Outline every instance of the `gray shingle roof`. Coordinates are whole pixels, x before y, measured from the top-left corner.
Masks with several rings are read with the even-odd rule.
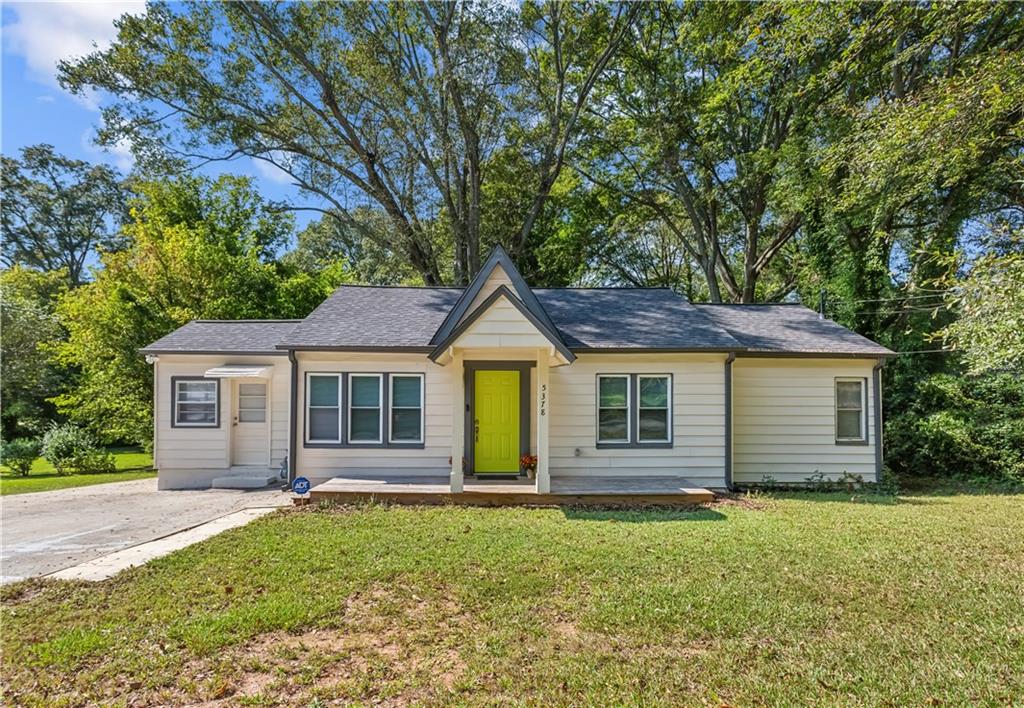
[[[685,300],[668,289],[538,289],[534,292],[570,348],[740,349],[741,345],[727,333],[717,327]],[[418,288],[355,286],[342,286],[279,343],[283,347],[397,347],[428,348],[434,334],[461,293],[459,288]]]
[[[593,289],[537,289],[533,291],[570,349],[648,349],[777,352],[783,353],[875,356],[891,354],[889,350],[829,320],[820,320],[815,312],[799,305],[694,305],[668,289],[597,288]],[[145,348],[143,353],[200,352],[273,352],[288,348],[363,349],[402,348],[429,352],[431,339],[462,292],[460,288],[341,286],[304,320],[193,321]]]
[[[734,305],[700,304],[694,306],[718,325],[730,333],[751,351],[811,354],[815,353],[879,356],[894,354],[890,350],[828,319],[820,319],[816,312],[800,305]]]
[[[297,324],[300,320],[193,320],[141,350],[144,353],[199,353],[203,352],[218,353],[281,353],[275,347]]]
[[[430,340],[462,292],[461,288],[361,286],[341,286],[279,343],[283,347],[386,347],[407,347],[430,348]]]
[[[596,288],[592,289],[538,289],[534,291],[570,348],[677,349],[720,350],[741,349],[741,344],[702,314],[682,297],[668,289]]]

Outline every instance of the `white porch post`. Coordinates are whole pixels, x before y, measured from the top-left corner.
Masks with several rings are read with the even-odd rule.
[[[537,384],[536,407],[537,431],[537,449],[536,454],[538,458],[536,473],[536,492],[540,494],[550,494],[549,454],[550,385],[549,380],[549,352],[543,349],[538,351],[537,360]]]
[[[463,463],[465,443],[465,392],[463,358],[461,351],[455,351],[450,364],[452,378],[452,431],[450,489],[451,493],[463,493]]]

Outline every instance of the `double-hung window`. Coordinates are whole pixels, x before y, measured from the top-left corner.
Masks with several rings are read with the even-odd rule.
[[[670,377],[666,375],[638,375],[638,443],[657,442],[666,443],[670,441],[671,420],[670,395]]]
[[[389,398],[390,408],[389,435],[391,443],[423,443],[423,394],[424,377],[419,374],[393,374],[389,376],[390,384]]]
[[[306,443],[333,446],[422,447],[424,442],[425,418],[424,412],[425,400],[424,375],[420,373],[308,373],[307,378],[306,419]]]
[[[382,443],[383,404],[383,376],[379,374],[350,374],[349,380],[348,441],[352,443]]]
[[[835,405],[836,423],[835,434],[837,443],[857,443],[866,442],[866,380],[859,378],[835,379]]]
[[[628,443],[630,439],[630,377],[626,375],[598,375],[598,434],[597,438],[599,443]]]
[[[669,374],[600,374],[597,379],[597,442],[599,446],[617,446],[640,447],[647,445],[672,445],[672,380]]]
[[[219,381],[215,379],[173,379],[174,425],[178,427],[219,427]]]
[[[317,443],[341,443],[341,401],[342,387],[340,374],[312,374],[307,375],[307,441]]]

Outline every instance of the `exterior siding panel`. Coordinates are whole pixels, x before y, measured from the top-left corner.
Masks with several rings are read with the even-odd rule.
[[[206,488],[214,478],[228,474],[231,467],[231,432],[234,413],[231,380],[221,379],[219,405],[220,426],[216,428],[172,427],[172,377],[189,376],[201,377],[208,369],[228,364],[274,366],[271,377],[268,381],[268,412],[270,447],[269,472],[276,472],[287,453],[288,427],[289,376],[290,366],[286,356],[190,355],[160,355],[157,363],[154,401],[156,430],[154,450],[160,488]]]
[[[733,476],[737,484],[754,484],[764,482],[769,477],[777,483],[803,483],[814,474],[820,473],[837,480],[845,472],[862,476],[865,481],[875,481],[874,393],[871,383],[872,371],[876,361],[872,359],[781,359],[739,357],[733,365],[733,431],[734,435]],[[835,440],[835,380],[838,376],[865,379],[867,387],[867,444],[837,444]]]
[[[656,354],[580,354],[574,364],[551,369],[550,470],[553,477],[612,476],[680,476],[702,486],[720,488],[725,486],[725,454],[724,355]],[[596,445],[597,374],[671,374],[673,385],[672,448],[598,449]]]

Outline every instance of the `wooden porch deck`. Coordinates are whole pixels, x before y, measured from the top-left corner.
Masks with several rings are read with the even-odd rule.
[[[335,477],[311,488],[310,501],[331,500],[342,503],[369,499],[404,504],[436,504],[449,503],[480,506],[527,505],[585,505],[634,506],[698,504],[714,500],[714,492],[695,485],[680,477],[624,477],[552,478],[551,493],[537,494],[533,480],[488,480],[469,477],[465,479],[463,493],[450,493],[449,480],[443,477],[397,477]]]

